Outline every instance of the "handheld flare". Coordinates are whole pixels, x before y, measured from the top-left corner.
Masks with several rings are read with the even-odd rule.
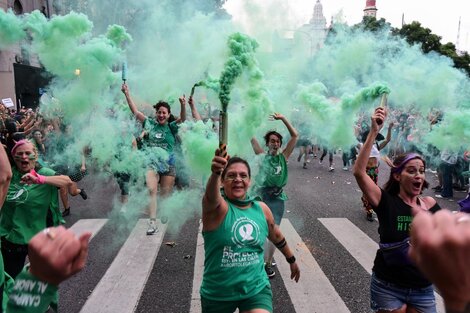
[[[387,105],[387,99],[388,95],[387,93],[383,93],[382,96],[381,101],[379,107],[381,108],[385,108]],[[382,125],[383,121],[384,120],[378,119],[377,118],[377,123],[378,125]]]
[[[227,152],[227,136],[228,124],[227,113],[224,111],[220,111],[219,124],[219,142],[220,156],[227,158],[228,153]]]
[[[122,65],[122,78],[123,82],[126,82],[127,78],[127,62],[123,62]]]

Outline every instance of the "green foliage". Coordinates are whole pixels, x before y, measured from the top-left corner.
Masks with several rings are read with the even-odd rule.
[[[403,25],[402,29],[396,29],[393,34],[399,35],[405,38],[409,44],[421,44],[421,47],[424,53],[428,53],[432,51],[439,52],[441,44],[440,41],[441,37],[432,33],[431,29],[422,27],[420,23],[415,21],[410,24]]]
[[[392,35],[403,37],[410,45],[419,45],[424,53],[434,52],[444,56],[446,56],[453,60],[454,67],[465,71],[468,76],[470,76],[470,57],[467,52],[460,55],[457,53],[455,45],[450,42],[441,45],[441,37],[435,34],[428,28],[423,27],[419,22],[415,21],[409,24],[405,24],[400,28],[391,28],[391,24],[381,17],[380,21],[373,17],[364,17],[361,23],[352,26],[352,30],[364,30],[376,33],[390,28]],[[328,35],[334,36],[335,31]]]
[[[385,29],[390,29],[391,27],[390,23],[389,23],[383,18],[382,18],[378,20],[374,17],[368,16],[364,16],[362,22],[353,26],[353,28],[359,28],[367,31],[376,32],[382,31]]]
[[[394,29],[393,34],[401,36],[406,39],[409,44],[420,44],[421,48],[424,53],[435,52],[448,57],[453,60],[454,67],[464,70],[470,77],[470,57],[467,52],[461,55],[457,53],[455,45],[453,43],[449,42],[445,44],[440,44],[441,37],[433,33],[429,28],[425,28],[418,22],[415,21],[410,24],[406,24],[400,29]]]

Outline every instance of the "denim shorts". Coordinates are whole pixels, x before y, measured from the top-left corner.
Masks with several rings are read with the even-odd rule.
[[[211,300],[201,297],[202,313],[233,313],[238,308],[240,312],[253,310],[256,309],[263,309],[269,312],[273,312],[272,303],[272,293],[270,284],[269,284],[257,294],[249,298],[237,301],[221,301]]]
[[[285,209],[285,201],[276,197],[269,197],[265,195],[263,197],[263,201],[270,209],[273,215],[274,219],[276,225],[280,225]]]
[[[373,272],[371,279],[371,284],[370,288],[371,294],[370,305],[371,303],[371,309],[375,312],[382,310],[392,311],[400,308],[405,304],[410,307],[412,307],[421,313],[436,313],[436,304],[433,286],[422,288],[404,288],[377,278]]]

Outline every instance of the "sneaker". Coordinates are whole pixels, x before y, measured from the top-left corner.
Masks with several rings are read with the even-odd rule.
[[[366,216],[368,221],[373,222],[374,220],[372,212],[367,212],[367,216]]]
[[[330,172],[334,171],[334,167],[332,166],[330,166],[328,170]]]
[[[300,162],[302,155],[299,155],[297,159],[298,162]]]
[[[319,161],[319,164],[322,164],[323,160],[321,158]]]
[[[307,169],[307,164],[305,163],[303,163],[303,169]]]
[[[158,233],[158,227],[157,229],[156,221],[154,220],[149,220],[148,225],[148,226],[146,234],[148,235],[152,235],[156,233],[157,231]]]
[[[348,171],[348,167],[346,166],[344,166],[343,169],[344,171]]]
[[[271,266],[265,265],[265,270],[267,275],[270,279],[273,278],[274,278],[275,274],[275,272]]]
[[[81,189],[80,193],[79,193],[83,200],[87,200],[88,197],[87,194],[84,189]]]
[[[447,196],[443,196],[439,194],[436,194],[435,197],[440,199],[444,199],[449,201],[451,202],[455,201],[451,198],[453,197]]]
[[[69,216],[71,212],[70,211],[70,207],[69,207],[65,209],[64,210],[62,213],[62,217],[64,217]]]
[[[313,154],[313,158],[317,158],[317,155],[315,154]]]

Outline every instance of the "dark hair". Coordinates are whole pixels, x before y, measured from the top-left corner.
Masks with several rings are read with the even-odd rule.
[[[412,160],[417,159],[421,160],[426,168],[426,163],[423,157],[417,154],[413,153],[405,153],[397,156],[393,161],[393,162],[388,159],[385,160],[391,168],[390,176],[387,182],[385,184],[383,189],[392,195],[398,195],[400,190],[400,183],[395,179],[393,175],[397,173],[401,173],[407,163]],[[429,183],[425,180],[423,184],[422,190],[429,187]]]
[[[6,130],[9,134],[13,134],[13,133],[17,132],[17,127],[16,122],[12,119],[8,118],[5,122],[5,126]]]
[[[172,114],[171,113],[171,108],[169,104],[167,102],[160,100],[153,106],[156,111],[158,111],[161,107],[165,107],[168,111],[169,114],[168,123],[170,123],[176,120],[175,116]]]
[[[280,141],[280,145],[282,145],[282,140],[283,138],[281,134],[275,131],[270,131],[266,133],[264,137],[266,144],[267,145],[269,144],[269,140],[271,135],[274,135],[278,137]]]
[[[248,175],[251,179],[251,169],[247,161],[246,160],[236,156],[232,157],[230,157],[230,158],[227,163],[227,164],[222,173],[222,179],[224,179],[228,168],[233,164],[238,163],[242,163],[247,167],[248,171]]]
[[[157,112],[161,107],[163,107],[167,108],[168,112],[171,113],[171,108],[169,104],[167,102],[163,101],[159,100],[161,101],[159,101],[153,106]]]

